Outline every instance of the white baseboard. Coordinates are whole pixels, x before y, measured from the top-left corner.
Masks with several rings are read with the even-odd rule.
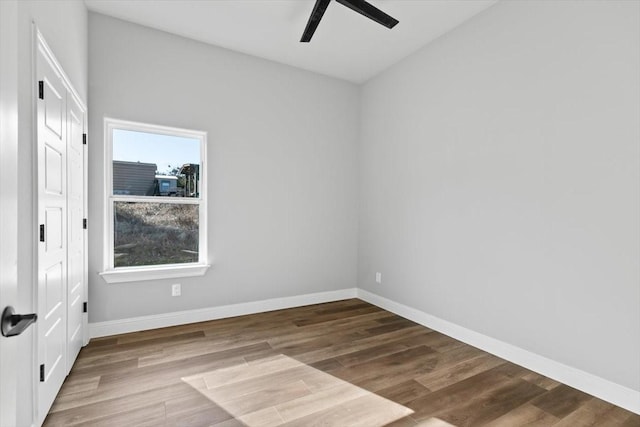
[[[594,375],[563,364],[523,349],[482,334],[372,293],[361,289],[357,289],[358,298],[458,340],[483,350],[511,362],[536,372],[640,415],[640,392],[620,385]]]
[[[208,308],[183,311],[94,323],[89,323],[89,332],[91,338],[107,336],[186,324],[257,313],[321,303],[329,302],[352,298],[356,298],[358,291],[354,288],[309,294],[242,303]]]

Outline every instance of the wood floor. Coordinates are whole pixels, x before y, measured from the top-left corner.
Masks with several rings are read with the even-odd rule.
[[[639,416],[361,301],[354,299],[337,302],[96,339],[83,349],[45,421],[46,426],[88,425],[93,426],[303,426],[426,427],[449,426],[572,426],[640,426]]]

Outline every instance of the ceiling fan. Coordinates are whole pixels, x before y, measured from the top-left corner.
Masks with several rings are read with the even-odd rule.
[[[372,20],[388,28],[393,28],[399,21],[380,10],[364,0],[335,0],[339,3]],[[317,0],[308,21],[300,42],[309,42],[311,39],[331,0]]]

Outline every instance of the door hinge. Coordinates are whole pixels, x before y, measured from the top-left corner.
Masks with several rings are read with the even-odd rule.
[[[83,145],[86,145],[87,143],[87,134],[85,133],[83,133]]]
[[[83,313],[87,313],[88,311],[88,304],[89,303],[85,302],[83,304]]]
[[[39,238],[40,242],[44,242],[45,240],[45,225],[43,224],[42,223],[39,227]]]
[[[45,380],[45,365],[43,364],[41,364],[39,368],[40,368],[40,382],[44,382]]]
[[[39,81],[38,83],[39,89],[39,93],[38,95],[39,99],[44,99],[44,83],[43,81]]]
[[[83,229],[87,229],[87,220],[85,217],[83,220]]]

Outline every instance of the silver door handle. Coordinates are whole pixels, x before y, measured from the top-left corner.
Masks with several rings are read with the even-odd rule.
[[[37,314],[33,313],[23,315],[19,314],[15,314],[15,309],[11,306],[6,306],[2,313],[1,324],[1,330],[2,336],[10,337],[19,335],[33,323],[37,322]]]

